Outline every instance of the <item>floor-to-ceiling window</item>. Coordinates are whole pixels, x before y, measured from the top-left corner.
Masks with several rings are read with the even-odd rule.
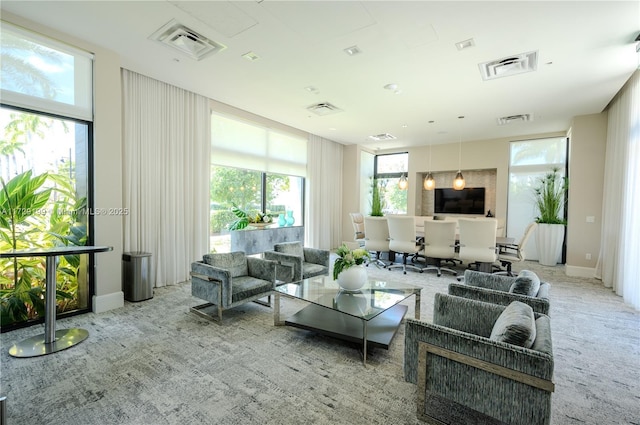
[[[510,147],[509,188],[507,210],[507,236],[512,237],[517,241],[521,238],[527,225],[536,219],[537,212],[534,200],[534,188],[538,185],[541,178],[555,168],[561,177],[566,176],[567,158],[567,139],[563,137],[518,141],[511,142]],[[537,260],[535,238],[530,238],[525,250],[527,259]]]
[[[87,244],[91,236],[90,144],[92,129],[92,55],[15,26],[2,22],[1,67],[2,104],[0,110],[0,250],[4,251],[63,246],[81,246]],[[3,259],[0,263],[0,308],[3,331],[44,320],[45,259],[41,257]],[[92,291],[89,255],[61,256],[57,268],[57,311],[62,315],[90,311]]]
[[[374,182],[370,184],[377,184],[382,202],[382,211],[386,214],[406,214],[407,212],[408,172],[408,153],[397,153],[395,154],[386,154],[376,155],[375,159],[374,174]]]
[[[230,251],[229,227],[237,218],[231,210],[234,205],[253,217],[259,214],[267,214],[272,218],[274,225],[304,225],[304,199],[306,164],[306,139],[281,132],[233,117],[212,113],[211,129],[212,133],[211,173],[210,186],[210,251],[225,252]]]

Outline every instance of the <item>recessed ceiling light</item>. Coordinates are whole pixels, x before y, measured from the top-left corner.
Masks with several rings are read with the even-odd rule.
[[[384,89],[389,90],[396,90],[398,89],[398,85],[394,83],[389,83],[384,86]]]
[[[345,53],[349,55],[349,56],[353,56],[362,53],[362,52],[358,46],[356,45],[343,49]]]
[[[319,91],[316,87],[312,86],[308,86],[304,88],[306,89],[305,90],[311,93],[318,94],[319,92]]]
[[[250,61],[255,61],[259,59],[260,57],[256,54],[254,52],[250,51],[242,55],[242,57]]]
[[[475,43],[473,39],[470,39],[455,43],[456,46],[458,50],[462,50],[475,46]]]

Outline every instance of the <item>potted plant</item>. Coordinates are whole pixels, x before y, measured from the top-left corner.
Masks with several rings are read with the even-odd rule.
[[[560,175],[558,168],[554,168],[542,178],[534,189],[535,201],[539,216],[535,217],[538,224],[536,232],[536,242],[537,246],[539,263],[543,265],[556,265],[562,251],[562,245],[564,238],[566,220],[561,215],[567,200],[566,196],[568,192],[568,178]]]
[[[240,208],[233,202],[231,210],[237,219],[229,225],[229,230],[241,230],[249,226],[263,228],[271,224],[273,220],[272,216],[268,213],[260,212],[253,214],[246,211]]]
[[[366,283],[367,277],[363,264],[370,258],[369,252],[362,248],[358,248],[353,250],[350,249],[344,244],[338,248],[336,252],[338,256],[334,262],[333,273],[334,280],[337,280],[341,288],[348,290],[358,290]]]
[[[383,206],[382,199],[380,191],[380,183],[378,179],[373,179],[372,190],[371,212],[371,216],[376,216],[383,217]]]

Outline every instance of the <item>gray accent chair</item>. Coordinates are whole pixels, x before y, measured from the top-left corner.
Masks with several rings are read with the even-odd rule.
[[[480,272],[472,270],[465,270],[463,283],[450,283],[448,289],[448,294],[506,306],[514,301],[519,301],[531,306],[535,312],[549,315],[550,309],[549,295],[551,286],[549,283],[541,281],[539,289],[534,296],[525,295],[509,292],[517,277],[513,277]]]
[[[407,318],[405,328],[404,374],[407,381],[418,384],[418,417],[430,423],[439,424],[501,424],[546,425],[550,424],[551,406],[551,394],[554,390],[553,376],[554,366],[550,325],[550,320],[548,316],[532,312],[531,328],[535,327],[535,337],[531,349],[490,338],[494,325],[506,307],[474,300],[438,293],[435,297],[433,323]]]
[[[274,244],[274,251],[264,251],[264,259],[275,261],[279,264],[278,280],[284,282],[294,282],[320,275],[328,275],[330,270],[330,251],[326,250],[306,247],[303,246],[302,242],[297,241]]]
[[[217,306],[217,322],[222,324],[222,311],[253,301],[266,306],[270,306],[271,302],[270,298],[275,288],[277,263],[254,257],[247,257],[244,252],[239,251],[228,253],[205,254],[202,261],[193,262],[191,266],[191,287],[193,296],[207,301],[207,303],[192,307],[191,311],[209,319],[216,319],[201,310],[211,306]],[[268,301],[264,302],[258,299],[267,297]]]

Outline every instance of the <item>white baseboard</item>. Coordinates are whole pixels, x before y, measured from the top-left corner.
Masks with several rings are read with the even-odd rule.
[[[595,268],[584,267],[565,265],[565,272],[567,276],[578,277],[591,278],[595,278]]]
[[[117,292],[113,293],[99,296],[95,295],[93,297],[93,313],[100,313],[114,309],[120,308],[124,306],[124,294],[121,290]]]

